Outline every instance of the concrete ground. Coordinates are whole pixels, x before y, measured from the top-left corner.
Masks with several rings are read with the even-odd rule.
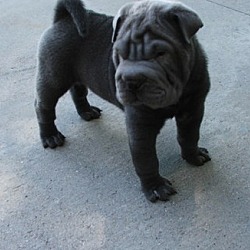
[[[152,204],[146,200],[140,190],[139,182],[132,166],[122,112],[91,94],[91,103],[103,108],[103,117],[99,120],[88,123],[81,120],[76,113],[68,94],[61,99],[57,108],[58,118],[57,123],[60,129],[67,137],[66,146],[55,150],[43,149],[39,140],[37,124],[33,106],[34,96],[36,53],[37,44],[42,31],[51,24],[55,0],[0,0],[0,84],[1,88],[0,107],[0,250],[28,249],[82,249],[87,250],[102,249],[107,250],[202,249],[250,249],[250,186],[249,181],[250,133],[250,4],[249,0],[236,1],[232,0],[184,0],[199,13],[205,25],[199,33],[199,37],[208,54],[212,86],[207,102],[205,118],[202,127],[200,144],[208,148],[213,160],[201,168],[191,167],[181,159],[175,136],[174,120],[167,122],[158,141],[158,153],[161,165],[161,173],[172,181],[178,192],[169,202]],[[87,7],[113,15],[126,0],[85,0]]]

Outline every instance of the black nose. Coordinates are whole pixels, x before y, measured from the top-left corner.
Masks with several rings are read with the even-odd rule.
[[[135,91],[140,88],[144,81],[145,81],[145,77],[141,75],[137,74],[139,75],[125,74],[123,75],[122,76],[122,80],[128,89],[132,91]]]
[[[141,81],[126,81],[125,83],[128,89],[132,91],[136,91],[137,90],[141,87],[142,83]]]

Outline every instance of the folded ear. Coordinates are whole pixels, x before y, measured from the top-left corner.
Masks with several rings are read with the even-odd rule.
[[[196,13],[192,10],[184,6],[178,6],[177,8],[173,8],[170,13],[174,16],[173,17],[177,23],[182,33],[184,40],[188,43],[190,43],[190,40],[203,25],[203,24],[200,18],[197,13]]]
[[[116,40],[118,33],[119,30],[121,26],[121,16],[116,15],[113,20],[113,31],[112,38],[112,42],[113,44]]]
[[[125,5],[118,11],[118,12],[115,16],[113,20],[113,26],[112,43],[114,43],[115,42],[120,28],[123,21],[125,20],[126,16],[127,15],[129,10],[133,4],[134,3],[129,3]]]

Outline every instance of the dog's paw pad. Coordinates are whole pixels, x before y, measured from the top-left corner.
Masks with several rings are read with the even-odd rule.
[[[101,115],[102,110],[94,106],[92,106],[91,105],[90,110],[83,112],[80,113],[81,118],[85,120],[86,121],[90,121],[94,119],[98,119]]]

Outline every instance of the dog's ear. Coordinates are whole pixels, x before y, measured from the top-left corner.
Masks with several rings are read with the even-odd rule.
[[[197,13],[196,13],[192,10],[184,6],[180,5],[180,6],[172,8],[170,12],[172,17],[175,21],[179,27],[181,32],[184,39],[187,43],[190,43],[190,40],[203,25],[203,24],[200,18]]]
[[[112,38],[112,42],[113,44],[116,40],[118,33],[119,30],[121,26],[122,21],[122,17],[120,16],[115,16],[113,20],[113,31]]]
[[[134,3],[129,3],[125,5],[118,11],[118,12],[115,16],[113,20],[113,26],[112,43],[114,43],[115,42],[119,31],[122,24],[128,14],[129,9],[130,9],[133,4]]]

